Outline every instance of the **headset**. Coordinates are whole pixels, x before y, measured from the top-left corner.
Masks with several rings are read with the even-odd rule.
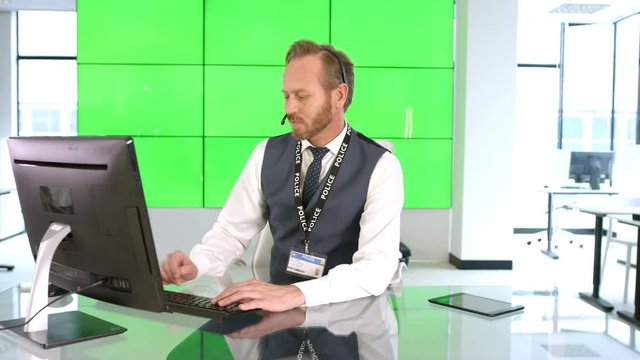
[[[348,84],[346,72],[346,69],[343,62],[340,58],[336,52],[327,47],[323,47],[323,51],[324,50],[331,54],[338,62],[340,67],[341,73],[342,83],[347,84]],[[285,113],[280,123],[282,125],[284,125],[286,121],[287,115],[286,113]]]

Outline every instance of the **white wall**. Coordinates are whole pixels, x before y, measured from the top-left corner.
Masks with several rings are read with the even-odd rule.
[[[511,202],[514,119],[517,17],[517,2],[509,0],[462,0],[456,2],[456,30],[455,109],[453,177],[453,217],[451,235],[451,254],[463,261],[472,260],[511,260],[512,231]]]

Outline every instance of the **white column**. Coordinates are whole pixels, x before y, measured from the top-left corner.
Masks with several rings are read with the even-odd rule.
[[[12,172],[9,164],[6,138],[15,134],[17,114],[17,60],[16,37],[16,12],[0,12],[0,188],[12,187]]]
[[[457,0],[456,5],[456,48],[454,114],[454,135],[452,199],[452,222],[450,259],[455,265],[456,259],[468,265],[480,261],[511,266],[512,212],[511,194],[512,176],[516,56],[517,2],[510,0]]]

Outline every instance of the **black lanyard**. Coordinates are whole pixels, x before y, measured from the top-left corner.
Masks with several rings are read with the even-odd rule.
[[[300,188],[301,158],[301,142],[297,141],[296,150],[293,189],[294,199],[304,237],[305,252],[308,253],[308,247],[310,240],[310,233],[314,226],[323,209],[333,184],[339,172],[351,138],[351,128],[349,125],[333,165],[330,170],[321,193],[316,202],[311,222],[307,224]]]

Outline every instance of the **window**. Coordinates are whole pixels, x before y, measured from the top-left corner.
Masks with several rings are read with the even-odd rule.
[[[563,70],[562,137],[561,148],[569,150],[609,150],[611,135],[611,115],[613,84],[613,62],[614,24],[595,24],[591,25],[565,25]],[[582,131],[578,134],[568,127],[576,128],[575,121],[580,122]],[[572,135],[579,137],[567,136]]]
[[[77,87],[76,12],[40,11],[19,11],[18,16],[18,135],[26,136],[37,135],[75,135],[77,131]]]
[[[637,131],[638,125],[640,35],[640,13],[611,24],[566,25],[564,41],[562,104],[561,141],[560,148],[570,150],[614,150],[640,142]]]
[[[557,142],[559,98],[561,26],[556,22],[522,21],[518,23],[517,42],[517,59],[515,99],[515,120],[514,137],[515,144],[513,158],[513,204],[525,204],[514,209],[514,228],[531,227],[531,219],[537,219],[541,212],[537,208],[547,206],[540,198],[540,194],[537,190],[544,184],[554,183],[556,170],[555,163]],[[576,127],[577,132],[582,130]]]
[[[640,14],[619,21],[616,25],[616,46],[615,67],[614,102],[613,106],[614,110],[615,144],[616,148],[640,143],[640,138],[636,141],[638,136],[637,131],[639,96],[638,92],[639,88],[640,40]]]

